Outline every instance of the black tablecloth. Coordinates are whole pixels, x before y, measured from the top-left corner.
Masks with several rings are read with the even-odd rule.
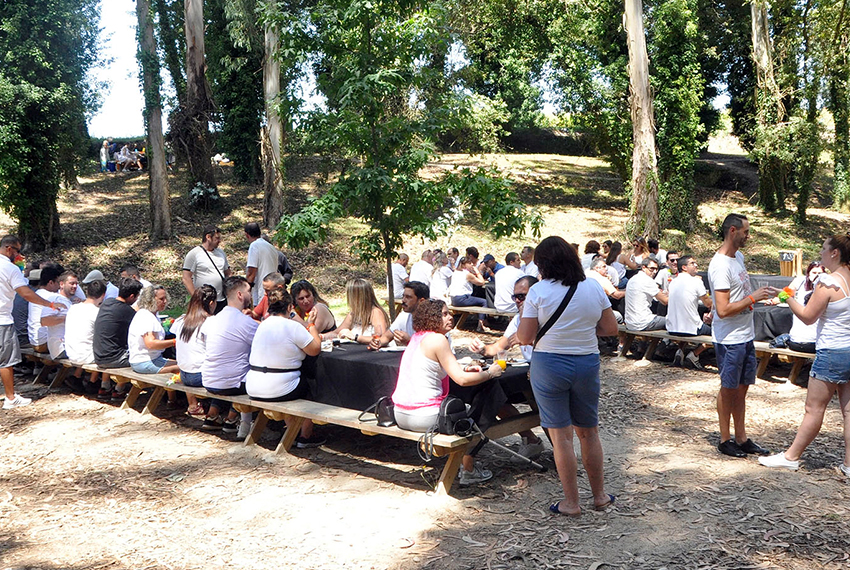
[[[365,345],[343,344],[334,348],[332,352],[322,352],[317,359],[314,378],[307,378],[311,391],[311,399],[326,404],[360,410],[366,409],[380,398],[391,395],[395,389],[403,351],[383,352],[369,351]],[[479,425],[485,430],[495,417],[496,411],[515,395],[531,389],[527,376],[528,366],[509,366],[497,382],[486,382],[481,385],[465,388],[452,382],[450,392],[478,408],[481,415]]]
[[[753,318],[754,316],[755,340],[760,341],[769,341],[782,334],[789,333],[792,325],[793,314],[790,308],[786,306],[777,306],[759,305],[757,304],[754,309]]]

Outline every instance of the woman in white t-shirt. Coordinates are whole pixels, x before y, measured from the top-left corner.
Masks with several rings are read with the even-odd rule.
[[[441,253],[433,259],[433,268],[431,276],[430,289],[430,298],[441,299],[447,297],[449,286],[453,273],[448,255]]]
[[[171,327],[171,332],[175,335],[177,363],[179,368],[181,383],[187,386],[196,387],[203,387],[201,370],[205,355],[204,345],[199,340],[199,331],[206,318],[214,314],[217,303],[217,291],[212,285],[206,285],[196,288],[190,299],[186,314],[179,317]],[[187,393],[188,406],[187,413],[194,416],[205,416],[205,410],[194,395]]]
[[[128,333],[129,361],[132,369],[136,372],[142,374],[173,373],[180,371],[176,361],[166,359],[161,355],[165,349],[175,346],[175,339],[165,339],[165,331],[156,313],[164,310],[168,303],[168,294],[164,287],[157,285],[142,289],[138,299],[138,308],[136,314],[131,322]]]
[[[481,275],[475,265],[475,261],[465,255],[459,261],[456,268],[451,277],[448,293],[453,306],[460,307],[466,307],[477,306],[482,308],[487,306],[486,300],[482,298],[473,296],[473,284],[482,287],[486,285],[487,281]],[[484,332],[483,322],[485,319],[485,314],[478,314],[478,320],[477,332]]]
[[[246,375],[245,386],[246,392],[252,399],[277,402],[308,398],[309,387],[300,370],[302,363],[307,356],[317,356],[321,350],[321,339],[315,323],[316,312],[309,312],[306,323],[297,316],[290,318],[293,313],[292,296],[285,290],[273,290],[268,293],[269,315],[258,327],[253,338],[250,355],[250,369]],[[308,420],[302,424],[300,435],[296,442],[299,447],[321,445],[325,440],[313,437],[313,423]]]
[[[844,445],[844,460],[839,469],[846,477],[850,477],[850,268],[850,235],[836,235],[825,240],[821,252],[821,264],[831,273],[821,275],[816,284],[814,292],[806,305],[791,297],[787,302],[794,314],[805,324],[817,323],[816,357],[811,369],[807,392],[804,417],[792,444],[787,450],[772,456],[758,458],[761,465],[798,470],[800,456],[820,432],[826,408],[837,391],[843,417]]]
[[[541,281],[531,287],[525,301],[517,336],[520,344],[535,345],[530,368],[530,379],[540,415],[540,425],[548,430],[565,498],[550,505],[551,513],[573,516],[581,515],[576,474],[577,465],[573,443],[573,431],[577,434],[581,443],[582,460],[593,495],[593,505],[596,510],[603,510],[614,502],[614,497],[604,491],[603,454],[598,432],[599,369],[600,365],[597,336],[617,336],[617,323],[608,299],[598,282],[586,278],[576,251],[563,238],[552,236],[543,240],[535,250],[534,261],[540,272]],[[570,292],[574,295],[562,313],[535,343],[539,330],[545,327]]]

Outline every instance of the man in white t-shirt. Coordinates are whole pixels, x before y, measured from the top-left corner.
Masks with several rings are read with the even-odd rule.
[[[416,281],[422,283],[430,287],[431,276],[433,269],[433,253],[429,248],[423,252],[420,260],[413,264],[410,271],[409,281]]]
[[[537,278],[539,278],[539,271],[533,260],[534,256],[535,248],[528,246],[524,246],[521,251],[520,255],[522,262],[521,269],[524,274]]]
[[[661,248],[660,247],[658,240],[651,238],[647,240],[647,247],[649,251],[650,256],[653,257],[661,266],[665,263],[667,256],[667,251]]]
[[[71,271],[66,271],[59,276],[59,289],[56,295],[49,299],[56,305],[56,310],[46,309],[42,310],[41,324],[47,328],[47,339],[48,351],[51,358],[56,359],[68,358],[65,352],[65,322],[68,310],[73,304],[78,285],[77,275]]]
[[[639,331],[664,330],[666,323],[665,317],[659,316],[652,313],[651,306],[653,299],[657,300],[661,303],[667,304],[668,298],[666,294],[660,290],[654,279],[660,265],[653,257],[647,257],[641,261],[641,269],[627,282],[625,298],[625,323],[628,330]]]
[[[252,287],[252,298],[254,306],[258,305],[265,294],[261,284],[267,275],[277,272],[279,258],[277,249],[271,244],[262,238],[259,224],[255,222],[249,222],[244,227],[245,236],[249,243],[246,274],[246,279]]]
[[[83,285],[87,285],[95,281],[103,281],[106,287],[106,291],[104,300],[112,298],[118,298],[119,294],[119,289],[117,286],[106,280],[103,274],[100,270],[92,270],[83,278],[82,283]],[[81,288],[78,287],[77,297],[80,297]],[[149,281],[147,285],[150,285]]]
[[[47,343],[47,328],[41,321],[45,306],[31,303],[28,309],[28,332],[30,343],[34,351],[45,354],[49,353]],[[61,270],[58,266],[50,264],[41,269],[39,284],[36,294],[47,302],[52,303],[59,289],[59,277]]]
[[[717,399],[717,408],[721,438],[718,448],[721,453],[735,457],[744,457],[748,454],[769,455],[768,451],[747,437],[744,422],[746,406],[746,397],[749,386],[755,383],[757,362],[754,345],[753,305],[757,302],[773,297],[773,292],[768,286],[752,291],[743,256],[739,251],[746,243],[749,237],[749,223],[745,215],[729,214],[723,222],[722,229],[723,243],[710,262],[708,274],[712,292],[714,318],[712,328],[712,333],[721,381],[721,386]],[[732,440],[730,426],[734,419],[735,436]]]
[[[197,246],[188,252],[184,260],[182,271],[182,281],[190,296],[196,289],[205,283],[214,287],[218,293],[217,300],[216,313],[220,312],[227,304],[224,291],[224,280],[232,274],[226,255],[219,247],[221,240],[220,230],[214,226],[207,226],[203,231],[201,245]]]
[[[530,362],[533,350],[533,345],[520,345],[516,335],[522,314],[522,308],[530,287],[539,281],[536,277],[528,276],[522,276],[514,284],[512,298],[517,306],[518,314],[512,318],[503,335],[495,343],[486,345],[476,338],[471,343],[470,350],[488,357],[496,357],[499,352],[506,351],[519,344],[522,358]],[[518,451],[520,455],[532,459],[538,457],[545,448],[543,442],[530,430],[525,430],[519,433],[522,439]],[[512,405],[508,404],[499,410],[498,417],[503,418],[510,417],[519,413]],[[502,273],[503,269],[497,276]]]
[[[86,285],[86,300],[81,303],[76,303],[69,308],[65,319],[65,328],[74,333],[65,337],[65,350],[67,357],[72,363],[80,365],[94,363],[93,343],[95,322],[100,306],[105,299],[106,287],[106,281],[96,280]],[[99,373],[95,371],[91,373],[89,380],[92,388],[84,391],[96,392]],[[83,369],[79,366],[73,375],[79,379],[82,375]],[[70,383],[74,387],[74,380]]]
[[[666,255],[666,265],[659,270],[656,276],[656,282],[661,290],[666,293],[668,293],[670,284],[679,275],[678,262],[680,255],[675,251],[669,251]]]
[[[412,314],[421,300],[430,298],[429,286],[417,281],[409,281],[403,285],[403,294],[401,300],[402,310],[390,326],[380,338],[374,337],[368,348],[373,351],[388,345],[394,341],[397,346],[406,346],[409,342],[414,333],[412,322]]]
[[[122,278],[130,278],[134,279],[138,281],[142,284],[143,289],[152,286],[151,282],[141,277],[140,271],[138,267],[130,264],[125,264],[122,268],[119,275]],[[116,297],[117,295],[117,286],[116,289]]]
[[[5,394],[3,409],[8,409],[25,406],[31,403],[30,399],[16,394],[14,390],[14,366],[21,361],[20,347],[14,325],[12,311],[15,295],[19,295],[29,303],[52,308],[51,303],[42,298],[29,288],[27,279],[19,268],[13,263],[21,252],[21,242],[15,235],[6,235],[0,241],[0,374]]]
[[[705,287],[702,277],[697,274],[698,266],[692,256],[677,257],[677,277],[670,283],[666,327],[669,334],[684,337],[710,335],[711,312],[707,313],[705,318],[699,316],[699,307],[700,301],[711,310],[712,301]],[[709,347],[705,344],[700,344],[685,356],[684,351],[687,342],[678,342],[679,348],[674,357],[674,365],[683,365],[685,361],[689,362],[695,369],[704,370],[699,360],[699,355]],[[674,256],[668,254],[668,259]]]
[[[505,266],[495,274],[495,283],[494,306],[498,311],[513,312],[518,310],[517,305],[512,299],[516,282],[525,275],[520,268],[521,260],[519,253],[511,252],[505,256]]]
[[[406,269],[410,257],[405,253],[401,253],[395,261],[391,264],[391,268],[393,281],[393,296],[395,300],[400,300],[403,294],[404,285],[409,279]]]

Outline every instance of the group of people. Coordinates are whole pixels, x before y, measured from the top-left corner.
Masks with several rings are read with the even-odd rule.
[[[116,171],[128,170],[132,168],[142,170],[146,161],[144,148],[140,151],[136,150],[135,144],[128,143],[123,145],[119,150],[117,143],[108,140],[104,140],[99,153],[101,172],[107,172],[110,160],[114,162]]]
[[[479,264],[477,249],[426,252],[408,273],[395,272],[402,310],[392,323],[367,279],[352,279],[345,285],[348,313],[339,325],[314,286],[304,279],[290,284],[292,270],[284,256],[261,236],[257,223],[244,226],[249,245],[246,276],[233,276],[217,227],[204,229],[201,244],[189,251],[183,263],[183,282],[191,296],[186,313],[169,327],[157,316],[169,303],[163,287],[143,283],[136,267],[126,266],[116,288],[94,270],[82,280],[83,296],[75,273],[50,265],[38,268],[38,286],[33,291],[14,261],[21,247],[14,235],[0,241],[0,333],[4,338],[1,366],[6,397],[4,409],[29,403],[14,392],[12,366],[21,360],[11,312],[16,293],[29,308],[28,342],[37,350],[81,364],[94,362],[104,368],[129,366],[139,373],[179,372],[182,383],[205,388],[214,395],[246,394],[258,400],[281,401],[309,397],[309,386],[302,375],[307,360],[318,356],[323,341],[342,337],[375,350],[393,343],[405,347],[393,400],[399,427],[423,432],[431,429],[452,386],[484,386],[502,374],[501,366],[460,365],[454,355],[450,333],[454,324],[446,301],[462,306],[474,296],[468,287],[494,285],[496,299],[515,314],[502,337],[489,346],[475,339],[470,349],[488,357],[516,346],[531,363],[530,378],[542,425],[551,441],[564,496],[549,507],[554,514],[580,515],[573,435],[578,435],[582,460],[593,495],[593,508],[606,509],[616,499],[605,491],[602,448],[598,433],[599,371],[599,337],[616,337],[618,320],[637,330],[665,327],[684,338],[710,333],[722,382],[717,399],[721,453],[736,457],[757,454],[764,465],[797,469],[801,452],[817,435],[828,401],[838,392],[845,420],[845,474],[850,456],[850,288],[850,236],[832,236],[824,242],[819,266],[828,273],[801,284],[809,293],[801,300],[787,300],[794,314],[806,327],[816,323],[816,357],[811,373],[805,419],[790,449],[773,456],[746,435],[746,391],[756,381],[752,306],[777,295],[771,286],[752,290],[741,251],[750,236],[747,217],[730,214],[723,223],[723,242],[707,267],[711,293],[707,292],[692,256],[652,250],[608,263],[601,246],[582,255],[561,237],[548,237],[535,247],[507,254],[503,266],[487,255]],[[203,429],[249,433],[251,414],[240,415],[223,400],[213,400],[207,410],[191,399],[189,413],[204,416]],[[485,481],[493,475],[467,455],[459,471],[461,485]],[[543,451],[543,442],[530,430],[522,433],[522,454],[531,458]],[[296,445],[311,448],[325,441],[305,422]],[[669,305],[666,319],[651,313],[652,300]],[[633,262],[633,275],[620,277],[615,263]],[[611,303],[625,299],[625,319],[616,314]],[[499,418],[519,413],[508,404],[498,411]],[[115,386],[108,397],[122,397],[126,386]],[[402,271],[409,260],[402,254],[396,264]],[[699,304],[710,311],[701,318]],[[109,391],[103,379],[100,395]]]

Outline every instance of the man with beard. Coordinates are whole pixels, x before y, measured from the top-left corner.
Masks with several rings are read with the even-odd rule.
[[[430,291],[427,285],[418,281],[410,281],[405,283],[401,300],[402,310],[390,326],[380,338],[374,337],[369,347],[372,351],[388,345],[393,341],[398,345],[406,346],[414,333],[412,325],[412,314],[420,301],[430,297]]]
[[[224,280],[224,288],[227,304],[219,313],[206,319],[199,332],[199,342],[204,346],[205,356],[201,371],[203,385],[211,394],[228,395],[236,395],[245,394],[245,378],[250,368],[249,360],[251,347],[258,324],[246,311],[250,312],[252,302],[251,287],[245,278],[240,276],[231,276]],[[238,429],[237,414],[236,410],[231,410],[226,419],[222,420],[219,414],[229,410],[230,402],[214,399],[202,427],[206,430],[220,429],[227,433],[235,433]],[[251,421],[251,416],[249,412],[244,420]]]

